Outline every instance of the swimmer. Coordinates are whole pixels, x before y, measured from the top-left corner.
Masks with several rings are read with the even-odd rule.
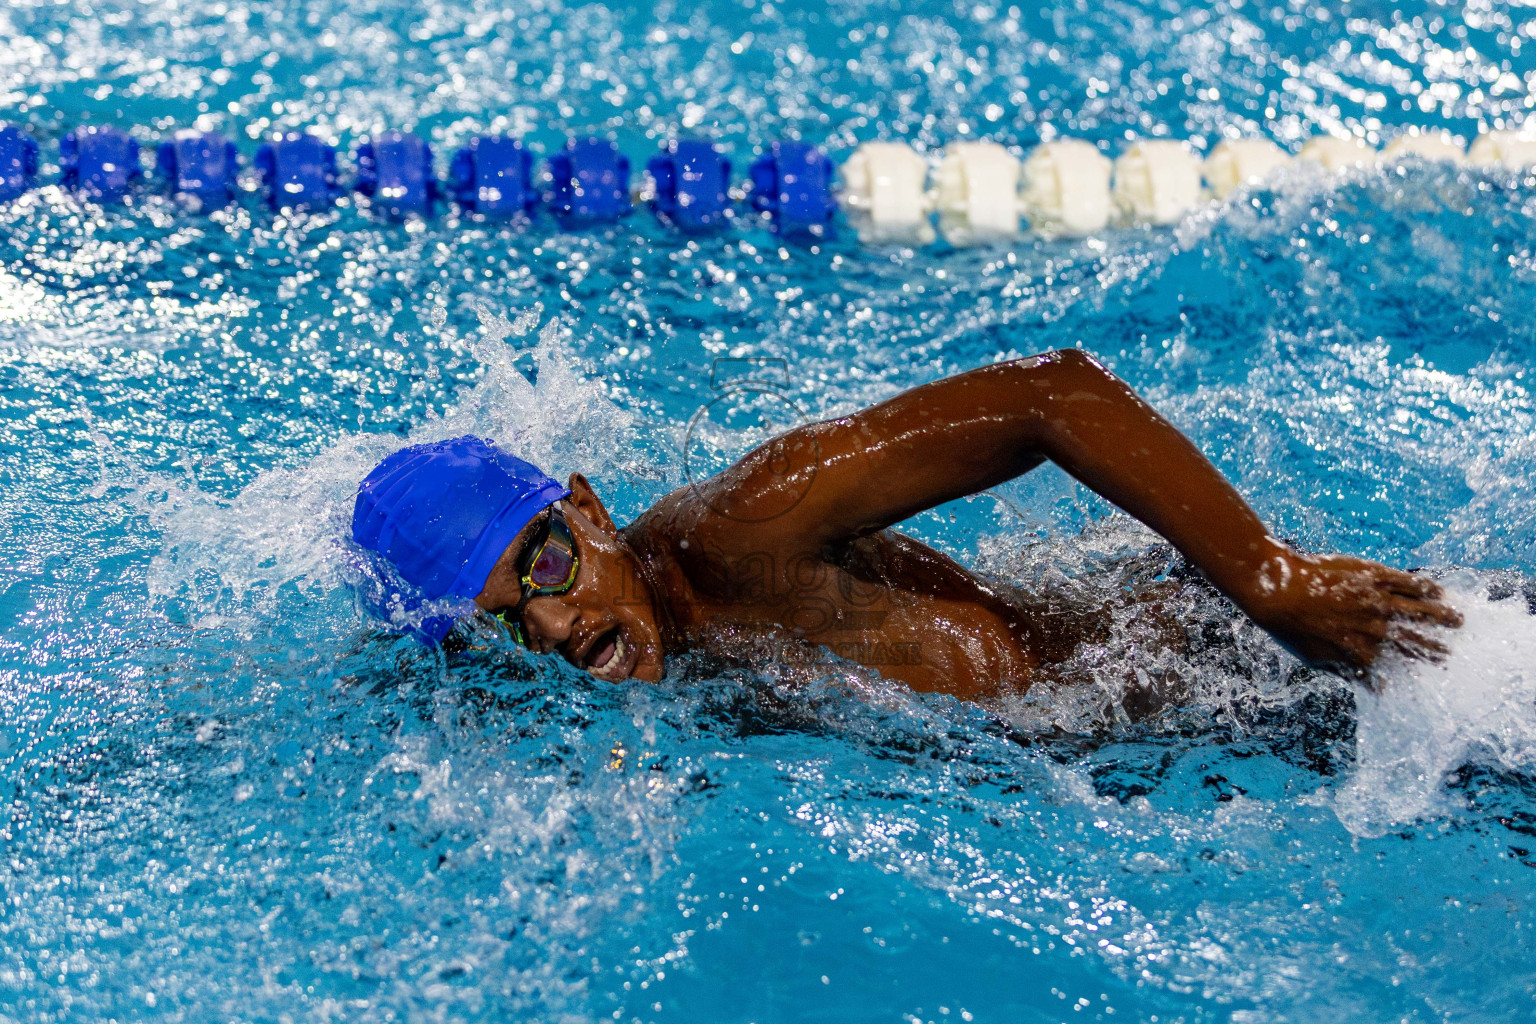
[[[674,490],[629,525],[619,527],[584,476],[573,472],[565,486],[486,441],[470,437],[405,448],[384,459],[360,485],[353,520],[354,540],[388,562],[404,583],[395,606],[408,612],[425,600],[459,600],[466,614],[490,617],[533,652],[555,653],[601,680],[662,679],[665,656],[733,637],[767,639],[777,652],[829,651],[919,689],[974,699],[1021,692],[1081,642],[1086,627],[1038,613],[1029,600],[892,528],[919,512],[999,485],[1049,460],[1168,540],[1204,577],[1289,650],[1311,665],[1363,676],[1385,648],[1415,657],[1438,657],[1445,649],[1423,626],[1457,627],[1461,620],[1431,580],[1347,555],[1304,553],[1279,540],[1193,443],[1094,358],[1076,349],[986,367],[918,387],[856,414],[798,427],[752,450],[720,475]],[[455,619],[437,615],[411,628],[424,642],[441,642]]]

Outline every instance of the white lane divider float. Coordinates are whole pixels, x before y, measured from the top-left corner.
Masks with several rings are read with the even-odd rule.
[[[1511,130],[1496,130],[1483,133],[1474,141],[1467,154],[1468,161],[1474,165],[1485,166],[1501,165],[1509,170],[1518,171],[1536,167],[1536,134]]]
[[[937,171],[937,203],[940,231],[950,244],[957,246],[1007,240],[1019,236],[1022,207],[1020,196],[1021,163],[998,142],[959,142],[947,149]]]
[[[1414,128],[1390,141],[1383,150],[1381,156],[1383,162],[1392,162],[1408,157],[1431,161],[1445,161],[1458,164],[1466,162],[1466,155],[1456,143],[1448,132],[1427,132]]]
[[[1377,162],[1377,153],[1366,141],[1353,137],[1317,136],[1308,140],[1297,154],[1297,160],[1320,163],[1327,171],[1340,171],[1368,166]]]
[[[1059,139],[1040,145],[1027,157],[1022,166],[1023,186],[1021,197],[1024,212],[1034,232],[1045,237],[1084,236],[1103,230],[1108,224],[1112,207],[1110,187],[1112,163],[1093,144],[1077,139]]]
[[[1113,197],[1123,216],[1136,223],[1164,226],[1176,223],[1203,200],[1200,162],[1181,142],[1169,139],[1147,139],[1134,142],[1114,163]]]
[[[1290,162],[1291,156],[1277,144],[1266,138],[1224,139],[1214,147],[1202,164],[1203,175],[1216,199],[1225,199],[1238,189],[1262,183],[1271,173]]]
[[[926,187],[928,165],[925,159],[904,142],[868,142],[858,147],[841,168],[843,187],[840,197],[847,216],[862,242],[928,244],[934,240],[935,233],[929,217],[933,204]]]
[[[1263,183],[1292,161],[1311,161],[1332,172],[1379,166],[1407,159],[1502,167],[1518,171],[1536,168],[1536,133],[1516,130],[1485,131],[1465,153],[1448,131],[1410,128],[1379,152],[1358,136],[1311,137],[1294,157],[1270,139],[1259,137],[1222,139],[1203,160],[1184,142],[1171,139],[1137,140],[1112,163],[1094,144],[1079,139],[1057,139],[1035,148],[1021,164],[1001,145],[983,140],[950,145],[939,164],[934,193],[924,193],[916,175],[921,158],[897,143],[867,144],[850,161],[848,209],[860,212],[860,238],[890,238],[895,228],[910,239],[927,227],[921,203],[926,194],[938,210],[941,233],[954,246],[1011,239],[1020,232],[1019,215],[1027,218],[1029,231],[1046,238],[1088,236],[1105,230],[1113,220],[1160,226],[1172,225],[1211,196],[1224,200],[1242,188]],[[891,189],[886,211],[880,213],[880,187]]]

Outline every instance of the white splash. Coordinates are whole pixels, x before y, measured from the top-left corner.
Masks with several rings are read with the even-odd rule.
[[[1520,596],[1490,602],[1471,575],[1446,587],[1450,600],[1466,618],[1462,629],[1446,634],[1451,654],[1440,664],[1398,658],[1382,665],[1379,693],[1362,692],[1357,700],[1357,764],[1350,778],[1330,797],[1313,797],[1319,803],[1330,802],[1343,825],[1361,837],[1380,836],[1394,827],[1447,812],[1453,798],[1444,785],[1448,774],[1469,761],[1510,769],[1527,769],[1536,764],[1536,622]]]
[[[483,378],[441,414],[430,414],[405,438],[384,434],[345,435],[301,467],[268,469],[231,500],[200,490],[193,478],[146,474],[110,482],[131,485],[165,542],[152,564],[148,583],[154,598],[190,598],[194,626],[215,626],[274,612],[278,589],[290,586],[313,598],[328,594],[354,579],[356,565],[349,551],[351,513],[358,483],[383,456],[403,446],[473,433],[496,441],[501,447],[540,466],[559,480],[572,469],[597,478],[625,472],[635,450],[633,418],[614,402],[601,378],[589,372],[570,354],[556,321],[547,322],[533,351],[534,381],[515,366],[516,352],[505,339],[527,333],[537,322],[537,314],[523,313],[512,319],[481,310],[483,335],[471,345],[484,368]]]

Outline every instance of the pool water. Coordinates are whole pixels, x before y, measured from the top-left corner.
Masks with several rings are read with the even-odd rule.
[[[1169,228],[977,249],[862,247],[846,229],[818,246],[788,245],[754,223],[688,241],[638,213],[615,229],[570,233],[436,219],[388,225],[355,210],[278,218],[253,199],[206,217],[146,195],[123,207],[84,206],[50,186],[0,210],[0,793],[0,1021],[1509,1021],[1530,1019],[1536,990],[1536,403],[1536,178],[1412,162],[1333,179],[1303,166]],[[474,430],[562,474],[583,471],[622,520],[786,422],[835,414],[996,359],[1077,344],[1093,350],[1192,435],[1282,535],[1310,548],[1347,550],[1440,576],[1468,620],[1444,666],[1388,664],[1379,694],[1301,667],[1188,573],[1154,537],[1052,469],[909,521],[908,531],[994,576],[1078,600],[1165,577],[1206,644],[1175,658],[1126,623],[1112,643],[1080,653],[1072,679],[988,707],[909,691],[849,664],[726,671],[679,657],[662,685],[606,685],[483,636],[450,654],[372,630],[355,596],[347,527],[357,479],[399,444]],[[796,133],[843,157],[859,140],[897,137],[929,149],[979,136],[1026,148],[1061,133],[1121,147],[1130,132],[1195,140],[1266,131],[1293,150],[1309,134],[1360,127],[1377,144],[1410,124],[1460,133],[1519,124],[1536,99],[1535,33],[1520,4],[1322,3],[726,4],[274,3],[83,0],[0,10],[0,112],[41,139],[47,181],[62,132],[87,121],[131,126],[145,143],[199,117],[242,141],[276,127],[316,127],[342,141],[388,126],[429,134],[441,157],[475,130],[520,132],[546,153],[569,131],[611,132],[636,163],[670,135],[702,132],[733,150],[739,175],[758,145]],[[1173,668],[1190,683],[1173,709],[1134,721],[1121,696],[1136,670]]]

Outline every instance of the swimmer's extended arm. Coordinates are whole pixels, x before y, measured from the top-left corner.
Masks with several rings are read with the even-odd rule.
[[[1166,538],[1230,598],[1298,654],[1322,665],[1365,667],[1387,640],[1414,653],[1439,646],[1393,622],[1406,619],[1454,625],[1460,621],[1431,581],[1355,558],[1303,555],[1272,536],[1253,510],[1189,439],[1098,362],[1081,351],[1067,350],[979,369],[917,388],[853,416],[806,426],[753,453],[723,478],[771,493],[776,485],[804,495],[791,509],[756,528],[813,539],[821,548],[884,528],[920,511],[998,485],[1049,460]],[[779,473],[763,472],[771,461]]]

